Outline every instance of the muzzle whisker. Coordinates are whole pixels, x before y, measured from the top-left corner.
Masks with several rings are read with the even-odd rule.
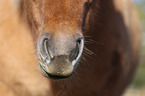
[[[89,55],[97,55],[95,53],[90,50],[85,46],[84,49],[84,53],[87,53]]]
[[[85,64],[89,64],[85,56],[82,56],[82,60],[79,62]]]
[[[64,90],[65,86],[65,85],[64,81],[60,82],[62,83],[61,86],[62,88],[57,92],[56,96],[57,96]]]

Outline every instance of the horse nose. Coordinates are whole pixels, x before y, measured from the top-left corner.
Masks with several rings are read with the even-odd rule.
[[[54,78],[54,77],[65,78],[71,76],[71,75],[74,71],[76,67],[77,66],[82,54],[84,46],[84,39],[82,35],[72,36],[74,37],[67,35],[69,36],[63,36],[65,37],[58,35],[60,36],[54,36],[47,34],[49,33],[45,33],[40,37],[39,37],[36,48],[37,50],[37,54],[39,61],[39,63],[41,67],[43,72],[42,73],[44,76]]]
[[[72,51],[70,55],[70,61],[72,61],[72,65],[75,66],[75,65],[79,60],[82,54],[84,46],[84,38],[82,36],[80,37],[76,40],[76,46]]]

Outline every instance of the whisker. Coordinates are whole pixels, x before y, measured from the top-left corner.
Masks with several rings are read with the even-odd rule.
[[[85,39],[85,44],[92,43],[99,45],[100,45],[100,42],[94,41],[96,40],[88,39],[86,41]]]
[[[83,36],[86,38],[91,38],[93,36]]]
[[[74,84],[77,88],[81,86],[79,84],[76,77],[78,76],[73,75],[72,78],[72,82],[73,80]]]
[[[85,46],[84,48],[84,52],[88,54],[89,55],[97,55],[95,53],[90,50]]]
[[[82,61],[81,59],[80,63],[83,63],[88,65],[89,64],[87,60],[83,55],[82,57]]]
[[[64,89],[65,85],[63,81],[61,82],[62,84],[62,89],[61,87],[60,91],[57,91],[59,92],[55,95],[58,96]]]

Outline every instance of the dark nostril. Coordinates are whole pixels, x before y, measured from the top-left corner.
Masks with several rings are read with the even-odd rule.
[[[73,50],[72,51],[70,57],[70,61],[71,61],[73,65],[77,65],[76,64],[79,60],[82,54],[84,46],[84,38],[80,38],[76,40],[76,48]]]
[[[75,42],[80,43],[82,42],[80,41],[84,38],[80,38]]]
[[[78,46],[79,47],[77,42],[76,47],[76,48],[71,51],[70,57],[70,61],[74,61],[72,60],[76,59],[76,58],[78,54],[79,50]]]
[[[46,62],[48,64],[49,63],[51,58],[50,55],[48,48],[48,43],[50,39],[51,39],[49,34],[48,33],[44,33],[41,37],[40,36],[37,42],[36,49],[37,53],[36,51],[38,58],[41,62]],[[42,60],[40,60],[40,59],[41,59]]]

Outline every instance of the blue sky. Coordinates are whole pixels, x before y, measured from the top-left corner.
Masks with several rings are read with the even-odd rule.
[[[142,3],[144,1],[145,1],[145,0],[131,0],[136,3]]]

